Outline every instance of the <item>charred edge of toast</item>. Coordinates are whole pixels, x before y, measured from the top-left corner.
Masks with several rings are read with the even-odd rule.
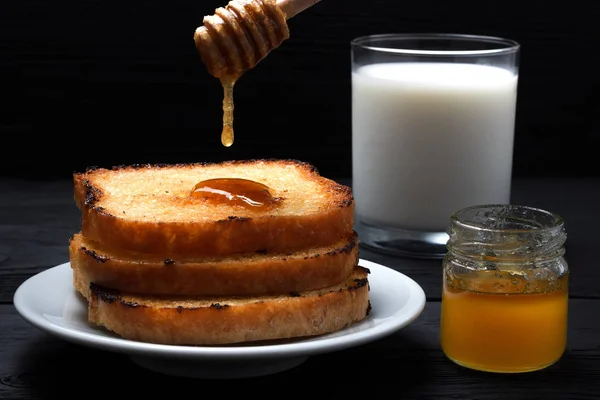
[[[83,253],[89,256],[95,260],[96,261],[102,263],[104,263],[109,260],[109,257],[104,256],[99,254],[95,251],[91,250],[84,246],[81,246],[80,249]]]
[[[356,246],[358,242],[358,235],[354,230],[352,235],[348,242],[342,247],[331,250],[322,254],[317,253],[309,256],[304,257],[305,260],[310,259],[317,258],[323,256],[333,256],[339,254],[349,254]]]
[[[366,285],[367,285],[369,291],[371,290],[370,285],[370,283],[367,276],[367,278],[355,279],[354,282],[354,286],[349,288],[349,290],[355,290]],[[367,268],[359,265],[356,268],[361,270],[368,275],[372,272]],[[370,307],[370,302],[369,304],[369,309]]]
[[[177,306],[179,307],[175,308],[176,312],[180,314],[184,312],[185,311],[192,311],[200,309],[202,307],[189,307]],[[228,304],[223,304],[216,302],[218,303],[214,303],[210,304],[210,308],[212,308],[218,310],[224,310],[230,307]]]
[[[364,267],[360,265],[359,264],[356,268],[360,269],[362,271],[368,275],[371,273],[370,269],[366,267]]]
[[[84,204],[87,206],[94,207],[95,204],[101,199],[102,195],[102,191],[91,184],[89,180],[85,180],[84,183],[85,189],[85,193]]]
[[[338,207],[342,208],[351,206],[352,205],[354,201],[352,197],[348,198],[346,197],[341,201],[339,202]]]
[[[220,223],[222,223],[231,221],[235,221],[244,222],[250,221],[253,219],[250,217],[243,217],[233,216],[229,216],[225,219],[218,220],[215,222]]]
[[[145,308],[149,306],[133,301],[128,301],[123,298],[121,291],[114,289],[103,287],[92,282],[90,285],[90,290],[91,296],[100,300],[108,304],[117,303],[128,308],[136,308],[140,307]],[[352,284],[339,289],[339,292],[356,290],[369,285],[368,278],[358,278],[353,280]],[[209,305],[210,307],[219,310],[227,310],[230,306],[229,304],[216,302]],[[206,307],[187,307],[179,306],[174,309],[179,313],[200,309]],[[301,292],[289,292],[290,297],[303,297]],[[316,296],[323,296],[329,293],[333,293],[333,291],[321,290]],[[364,267],[358,266],[358,268],[368,274],[370,274],[370,270]],[[370,300],[367,310],[367,316],[371,309]],[[258,300],[257,303],[263,303],[263,300]]]
[[[127,301],[122,298],[120,291],[113,289],[106,288],[98,285],[94,283],[90,283],[90,292],[92,297],[97,298],[106,303],[111,304],[117,302],[129,308],[146,307],[145,305],[140,305],[139,303]]]

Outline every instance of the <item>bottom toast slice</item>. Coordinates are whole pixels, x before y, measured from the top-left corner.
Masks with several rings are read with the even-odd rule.
[[[74,284],[76,289],[88,299],[88,318],[89,322],[105,328],[126,339],[152,343],[182,345],[218,345],[295,338],[319,335],[338,331],[366,318],[370,311],[368,268],[357,266],[350,277],[341,284],[318,290],[290,293],[286,295],[246,297],[171,297],[131,295],[96,285],[88,281],[74,268]]]

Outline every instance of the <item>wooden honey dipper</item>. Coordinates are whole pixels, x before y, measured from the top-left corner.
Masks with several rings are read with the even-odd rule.
[[[221,136],[222,144],[227,147],[233,145],[233,88],[237,80],[248,70],[252,68],[285,40],[289,38],[289,30],[287,24],[287,20],[315,4],[321,0],[231,0],[226,6],[217,8],[214,15],[205,16],[203,20],[203,26],[198,27],[194,34],[194,40],[198,51],[209,73],[220,80],[224,90],[223,107],[223,130]]]

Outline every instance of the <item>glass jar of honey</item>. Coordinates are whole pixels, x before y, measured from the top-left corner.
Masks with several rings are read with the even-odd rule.
[[[451,217],[448,232],[447,252],[443,261],[443,281],[440,330],[442,351],[450,359],[460,365],[477,370],[508,373],[533,371],[547,367],[560,359],[566,347],[567,329],[569,268],[564,256],[566,237],[563,218],[553,213],[532,207],[502,204],[474,206],[457,211]]]

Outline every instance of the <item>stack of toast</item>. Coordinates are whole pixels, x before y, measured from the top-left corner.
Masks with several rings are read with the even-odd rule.
[[[155,343],[185,345],[214,345],[290,339],[335,332],[363,320],[370,312],[368,269],[359,266],[357,233],[353,231],[354,203],[350,188],[323,177],[309,164],[294,160],[247,160],[216,163],[136,165],[89,169],[74,174],[74,199],[82,215],[81,231],[70,238],[70,259],[75,287],[87,301],[89,322],[105,328],[126,339]]]

